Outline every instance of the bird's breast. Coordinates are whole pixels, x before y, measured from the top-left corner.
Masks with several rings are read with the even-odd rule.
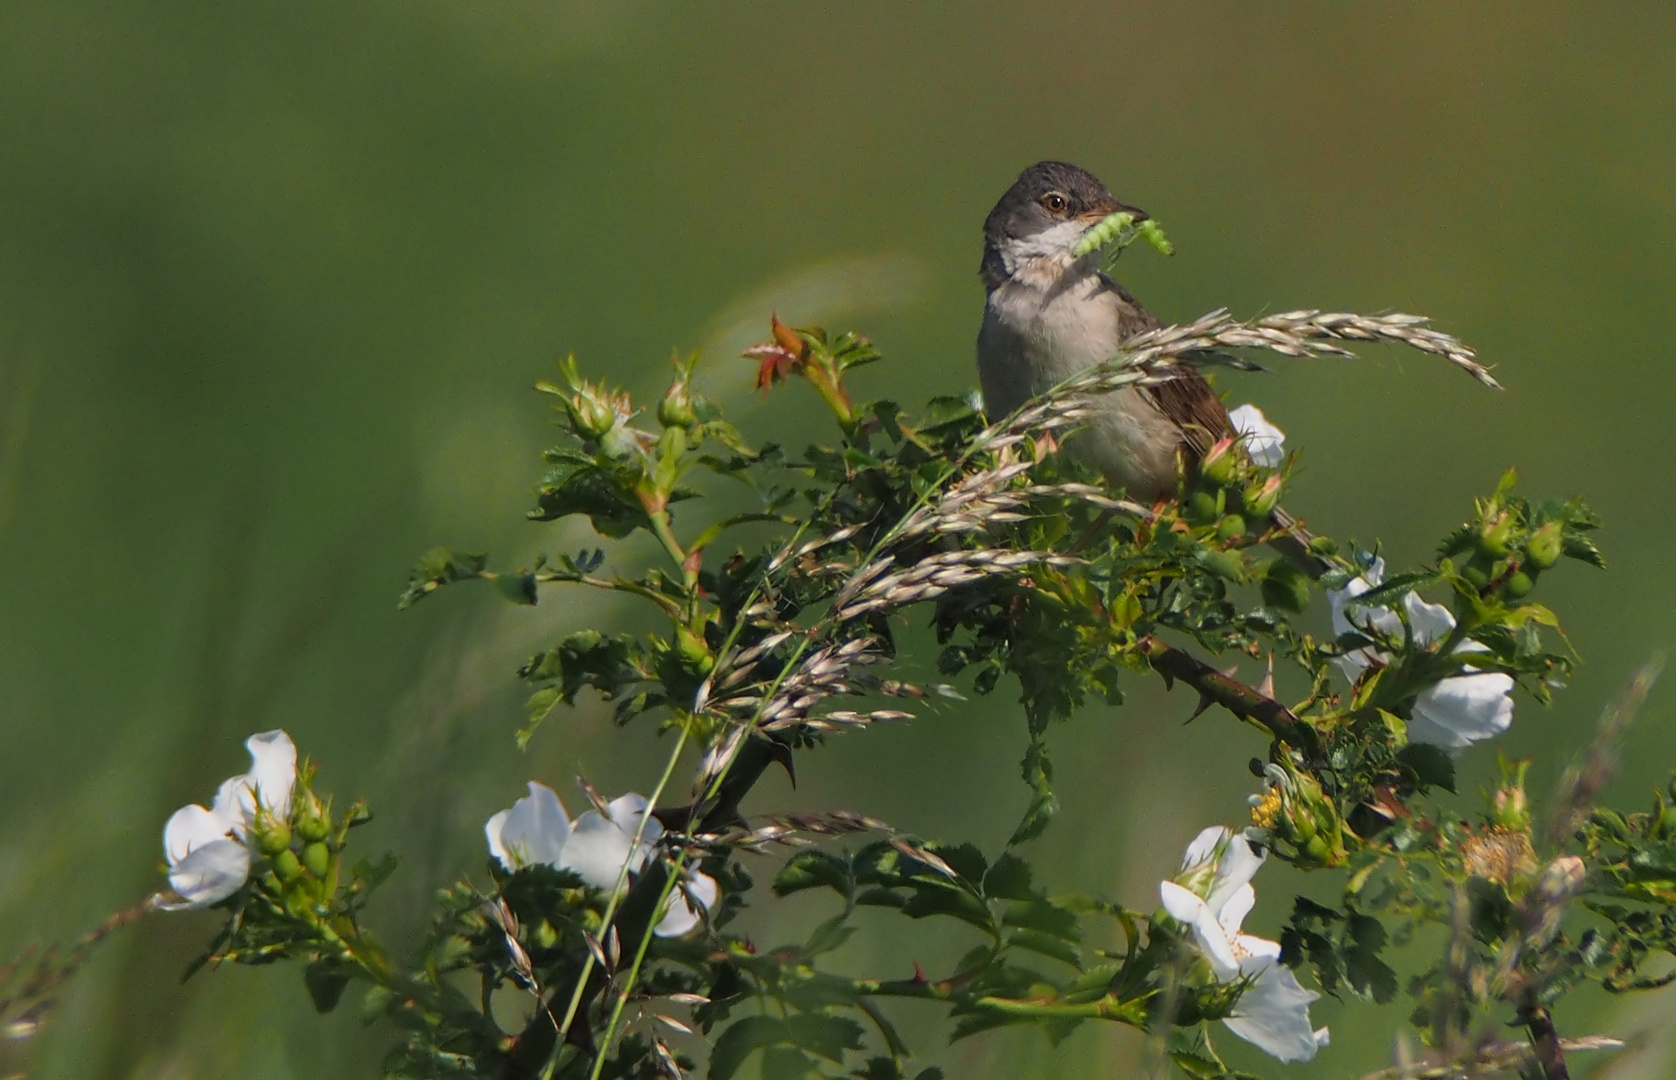
[[[1118,353],[1124,339],[1140,328],[1141,313],[1097,274],[1045,286],[1016,276],[990,292],[977,347],[979,372],[987,410],[992,419],[1002,417],[1035,396]],[[1068,446],[1080,459],[1135,495],[1149,498],[1174,491],[1178,431],[1141,391],[1127,388],[1105,395],[1098,416]]]

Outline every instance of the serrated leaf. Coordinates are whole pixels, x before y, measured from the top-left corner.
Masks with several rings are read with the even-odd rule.
[[[983,887],[986,896],[996,899],[1027,901],[1038,898],[1032,887],[1032,872],[1028,863],[1018,855],[1008,852],[997,859],[984,878]]]
[[[990,911],[982,901],[965,890],[952,885],[922,880],[915,883],[914,890],[902,905],[903,913],[916,919],[940,915],[959,919],[986,931],[994,927]]]
[[[788,860],[776,876],[772,888],[776,895],[783,896],[813,888],[828,887],[847,897],[853,890],[855,882],[847,862],[839,857],[821,851],[809,850],[798,853]]]
[[[1455,768],[1453,760],[1445,750],[1435,745],[1422,743],[1412,743],[1396,753],[1398,762],[1413,772],[1420,783],[1429,787],[1438,787],[1455,793]]]
[[[332,1012],[339,1003],[351,977],[350,971],[340,966],[334,961],[318,960],[308,965],[304,970],[304,982],[317,1012],[323,1014]]]
[[[711,1080],[728,1080],[735,1075],[753,1052],[788,1042],[788,1034],[783,1022],[777,1018],[753,1014],[736,1020],[717,1037],[711,1049],[708,1074]]]

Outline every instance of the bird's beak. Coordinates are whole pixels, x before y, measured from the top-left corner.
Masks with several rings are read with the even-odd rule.
[[[1105,200],[1080,216],[1078,220],[1092,225],[1115,213],[1125,212],[1133,215],[1136,222],[1149,220],[1149,216],[1144,210],[1123,204],[1114,200]]]

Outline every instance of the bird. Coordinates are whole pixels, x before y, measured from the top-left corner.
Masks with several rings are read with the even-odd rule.
[[[1097,251],[1077,257],[1072,251],[1090,228],[1117,211],[1148,221],[1146,212],[1120,202],[1101,180],[1077,165],[1049,160],[1027,167],[991,210],[984,224],[984,249],[979,272],[986,290],[985,312],[975,347],[984,406],[990,417],[1004,416],[1060,383],[1118,354],[1128,338],[1163,326],[1124,286],[1102,272]],[[1237,434],[1221,399],[1198,370],[1183,364],[1172,377],[1155,385],[1123,387],[1101,396],[1096,412],[1085,428],[1066,440],[1066,451],[1136,499],[1157,502],[1177,495],[1181,454],[1193,465],[1218,441]],[[1317,579],[1330,567],[1309,551],[1310,535],[1278,507],[1272,516],[1271,546]]]

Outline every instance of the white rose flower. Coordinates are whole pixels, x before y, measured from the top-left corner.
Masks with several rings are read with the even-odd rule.
[[[1510,695],[1515,681],[1506,674],[1481,672],[1463,663],[1462,674],[1444,679],[1417,695],[1407,730],[1410,742],[1429,743],[1453,751],[1500,734],[1510,727],[1514,704]],[[1372,637],[1401,638],[1404,632],[1402,619],[1390,608],[1361,606],[1354,600],[1382,583],[1385,563],[1376,557],[1360,577],[1328,595],[1334,631],[1340,635],[1354,633]],[[1425,602],[1412,592],[1405,592],[1400,600],[1416,645],[1425,646],[1440,642],[1456,628],[1455,619],[1445,606]],[[1333,660],[1348,680],[1353,682],[1373,663],[1388,663],[1391,657],[1369,645]],[[1484,646],[1468,641],[1459,646],[1458,653],[1482,651]]]
[[[238,891],[248,879],[251,861],[250,838],[259,808],[281,821],[288,818],[296,775],[296,748],[283,729],[252,735],[245,744],[252,757],[252,769],[222,783],[210,809],[193,803],[175,812],[165,825],[164,844],[172,893],[154,896],[153,905],[161,910],[187,910],[211,906]]]
[[[1234,428],[1238,432],[1249,455],[1255,463],[1266,468],[1277,468],[1284,460],[1284,432],[1269,421],[1258,407],[1246,403],[1229,411],[1229,418]]]
[[[511,872],[539,864],[572,871],[591,887],[614,890],[625,865],[629,873],[639,872],[653,852],[653,845],[663,833],[662,825],[646,816],[647,800],[631,792],[609,803],[606,814],[590,809],[572,823],[553,789],[534,781],[528,783],[529,795],[491,817],[484,827],[491,854]],[[716,881],[701,873],[692,872],[679,883],[655,932],[659,936],[680,936],[695,928],[720,895]]]
[[[1313,1029],[1307,1007],[1320,995],[1301,986],[1292,971],[1279,963],[1280,944],[1241,932],[1242,921],[1255,904],[1254,890],[1250,881],[1267,856],[1258,854],[1244,838],[1221,826],[1204,829],[1188,848],[1178,878],[1159,884],[1164,910],[1192,931],[1194,942],[1219,982],[1250,980],[1224,1023],[1237,1035],[1284,1062],[1309,1060],[1329,1041],[1327,1028]]]

